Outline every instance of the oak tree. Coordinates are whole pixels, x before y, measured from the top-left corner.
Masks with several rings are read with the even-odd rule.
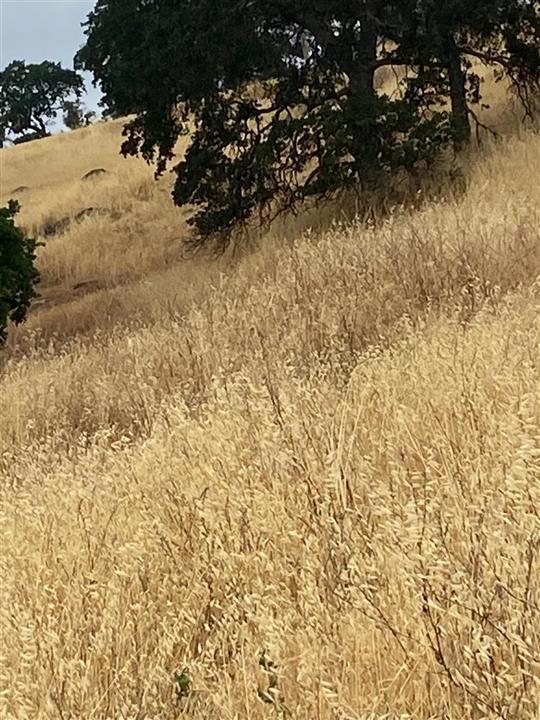
[[[190,136],[185,156],[175,167],[174,202],[196,207],[192,220],[198,242],[217,235],[225,244],[236,226],[258,214],[263,219],[309,198],[324,197],[345,189],[369,187],[401,167],[409,168],[436,155],[440,148],[452,142],[459,148],[469,137],[469,109],[482,95],[469,59],[477,54],[514,76],[519,84],[538,77],[534,37],[539,3],[525,0],[494,1],[436,0],[222,0],[98,0],[85,25],[86,43],[76,56],[76,67],[91,71],[104,94],[103,105],[116,115],[133,115],[124,128],[123,154],[140,154],[162,173],[173,158],[175,144],[182,135]],[[401,92],[391,95],[377,91],[376,73],[380,68],[399,64],[407,68]]]
[[[39,64],[27,64],[23,61],[12,61],[0,74],[0,135],[4,140],[10,137],[25,140],[28,136],[33,139],[45,137],[49,134],[48,122],[54,119],[59,111],[63,110],[67,101],[71,98],[80,98],[84,88],[82,77],[75,71],[63,68],[57,63],[46,61]]]

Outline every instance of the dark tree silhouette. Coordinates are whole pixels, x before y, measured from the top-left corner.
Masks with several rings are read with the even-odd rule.
[[[4,139],[10,136],[14,138],[25,138],[27,134],[35,138],[45,137],[49,134],[47,125],[49,121],[55,118],[58,112],[64,109],[67,101],[71,98],[79,98],[83,91],[83,81],[80,75],[74,71],[62,68],[59,63],[45,61],[39,64],[27,64],[23,61],[13,61],[0,74],[0,125]]]
[[[39,275],[34,263],[36,258],[35,251],[37,244],[35,240],[26,237],[23,231],[15,225],[14,218],[19,209],[18,202],[10,200],[7,207],[0,208],[0,345],[5,341],[8,321],[18,324],[24,321],[31,301],[36,295],[35,286],[39,279]]]
[[[195,205],[193,220],[199,242],[216,235],[226,243],[233,228],[257,214],[263,219],[308,198],[328,196],[347,188],[369,187],[400,167],[410,168],[423,159],[432,159],[444,144],[464,145],[470,136],[470,104],[480,101],[480,84],[468,60],[476,56],[508,73],[522,89],[538,79],[537,48],[538,3],[525,0],[450,0],[446,3],[431,0],[226,0],[99,0],[86,23],[87,42],[76,57],[76,67],[92,71],[103,92],[105,106],[115,115],[135,114],[124,129],[123,154],[141,154],[162,173],[174,155],[174,146],[181,135],[191,135],[185,159],[176,165],[175,203]],[[411,71],[398,98],[376,92],[375,74],[384,65],[406,65]]]
[[[435,0],[402,0],[394,6],[394,25],[389,25],[388,35],[399,47],[394,63],[408,65],[416,71],[410,90],[422,94],[431,107],[449,102],[451,109],[451,121],[453,141],[457,147],[465,145],[471,138],[471,123],[476,117],[473,108],[481,102],[481,78],[478,72],[478,64],[494,68],[499,78],[506,77],[514,86],[528,114],[532,114],[534,93],[539,90],[540,66],[540,6],[536,0],[449,0],[442,2]]]
[[[86,109],[79,99],[72,101],[65,101],[63,109],[63,118],[64,124],[68,129],[73,130],[88,126],[96,119],[96,113]]]

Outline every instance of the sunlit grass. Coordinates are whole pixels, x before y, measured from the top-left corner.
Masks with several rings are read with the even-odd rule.
[[[119,125],[105,125],[2,152],[2,201],[16,185],[28,185],[20,221],[37,232],[45,223],[90,206],[109,208],[115,215],[89,218],[47,241],[41,253],[42,297],[26,324],[12,331],[2,358],[0,397],[0,473],[2,477],[1,716],[10,719],[302,718],[306,720],[423,720],[536,719],[540,711],[538,598],[540,523],[540,241],[539,136],[523,131],[472,156],[464,169],[470,185],[463,196],[425,202],[417,211],[400,208],[372,227],[347,221],[323,232],[304,232],[305,218],[289,220],[269,235],[260,249],[217,260],[183,256],[184,214],[167,198],[168,176],[156,185],[146,164],[117,158]],[[111,174],[89,185],[79,180],[92,167],[107,167]]]

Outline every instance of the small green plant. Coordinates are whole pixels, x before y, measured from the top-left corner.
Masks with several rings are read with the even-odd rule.
[[[176,698],[178,701],[189,696],[190,692],[191,680],[189,676],[187,668],[183,668],[182,671],[176,671],[173,676],[174,687],[175,687]]]
[[[277,669],[276,665],[267,657],[264,650],[259,660],[259,664],[268,677],[268,688],[264,689],[259,686],[258,689],[258,694],[262,702],[276,704],[279,693]]]
[[[14,218],[20,208],[19,203],[14,200],[9,200],[7,207],[0,208],[0,345],[5,342],[7,335],[7,326],[9,321],[19,324],[25,320],[31,301],[36,295],[35,286],[39,280],[39,274],[35,266],[36,248],[39,244],[33,239],[25,237],[24,231],[15,225]]]

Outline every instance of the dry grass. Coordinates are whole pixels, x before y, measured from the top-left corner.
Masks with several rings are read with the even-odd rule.
[[[464,196],[397,212],[373,228],[353,224],[299,236],[298,225],[283,226],[260,251],[218,261],[181,258],[182,217],[143,163],[116,161],[117,126],[102,126],[2,152],[3,189],[27,183],[23,223],[38,230],[50,212],[57,218],[89,205],[113,208],[116,219],[90,218],[48,241],[40,256],[44,301],[12,335],[3,357],[0,399],[0,472],[2,476],[2,685],[0,715],[8,719],[168,719],[299,718],[323,720],[535,720],[540,712],[540,625],[538,592],[540,537],[540,243],[539,136],[524,132],[470,160],[470,188]],[[173,674],[184,669],[191,681],[191,696],[177,699]],[[90,185],[78,181],[83,172],[102,165],[115,173]]]

